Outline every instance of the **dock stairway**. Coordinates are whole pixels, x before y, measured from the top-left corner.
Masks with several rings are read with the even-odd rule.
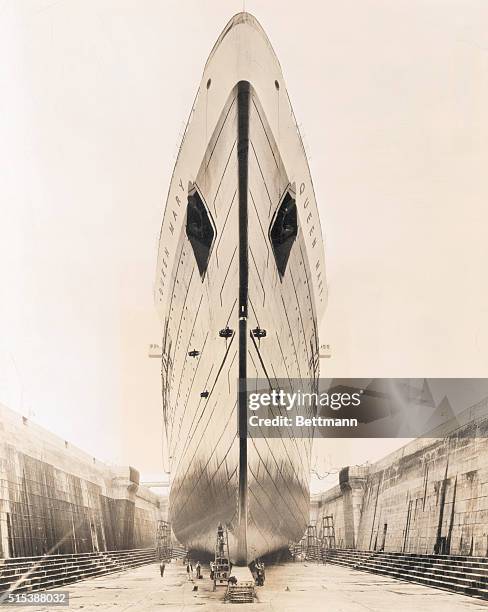
[[[349,549],[327,550],[327,562],[390,577],[434,587],[488,600],[488,557],[481,557],[446,555],[425,555],[405,553],[394,553],[379,551],[361,551]]]
[[[48,555],[32,557],[22,557],[0,560],[0,596],[8,592],[26,592],[57,588],[70,583],[85,579],[127,570],[132,568],[155,562],[155,548],[143,549],[82,553]]]

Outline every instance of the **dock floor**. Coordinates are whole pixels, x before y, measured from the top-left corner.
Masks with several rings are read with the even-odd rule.
[[[70,596],[69,611],[98,612],[106,610],[136,612],[182,612],[199,611],[204,612],[238,607],[245,612],[296,612],[300,610],[315,612],[383,612],[387,611],[402,612],[466,612],[488,611],[488,603],[468,597],[333,565],[324,566],[313,563],[289,563],[266,567],[266,583],[264,587],[257,587],[258,601],[252,604],[229,604],[223,602],[225,587],[218,587],[216,592],[212,592],[213,584],[210,580],[208,567],[204,567],[204,579],[191,581],[187,579],[186,568],[180,561],[166,566],[165,575],[161,579],[157,563],[124,572],[78,582],[67,586]],[[61,611],[61,607],[26,606],[14,605],[15,610],[46,612],[55,609]],[[198,590],[192,591],[197,584]]]

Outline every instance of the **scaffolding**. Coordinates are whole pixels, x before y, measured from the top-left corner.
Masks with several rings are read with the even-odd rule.
[[[173,555],[171,537],[171,524],[168,522],[163,520],[159,520],[157,525],[156,544],[156,552],[158,560],[167,560],[171,559]]]
[[[228,533],[226,528],[219,524],[217,530],[214,561],[211,564],[211,577],[214,583],[214,591],[217,586],[227,586],[230,575],[231,568],[229,555],[228,540]]]
[[[332,515],[327,515],[322,517],[320,532],[318,533],[316,524],[309,524],[304,535],[299,543],[289,543],[289,550],[294,560],[313,560],[319,562],[326,563],[327,557],[327,552],[336,548],[334,523]]]

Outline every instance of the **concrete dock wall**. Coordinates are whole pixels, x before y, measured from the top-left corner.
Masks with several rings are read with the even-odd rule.
[[[108,466],[7,408],[0,406],[0,557],[32,556],[47,553],[72,553],[154,547],[157,520],[165,517],[165,508],[160,497],[139,485],[139,473],[132,467],[123,468]]]
[[[315,498],[311,510],[311,519],[320,528],[323,516],[333,515],[337,547],[427,554],[431,553],[488,556],[488,421],[485,410],[481,418],[476,410],[445,436],[437,438],[419,438],[371,466],[343,468],[339,475],[339,485]]]

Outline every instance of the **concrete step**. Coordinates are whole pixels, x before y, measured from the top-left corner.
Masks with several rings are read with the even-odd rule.
[[[15,589],[15,592],[23,592],[42,589],[51,588],[91,577],[122,571],[150,563],[155,562],[155,549],[139,549],[138,550],[112,551],[66,555],[55,555],[40,557],[9,559],[4,560],[0,565],[0,593]],[[21,580],[24,574],[25,578]]]
[[[36,556],[24,557],[16,557],[0,560],[0,569],[4,564],[12,565],[26,563],[30,564],[37,561],[49,560],[56,559],[60,560],[65,559],[71,560],[76,559],[85,559],[99,555],[99,552],[89,552],[85,553],[79,553],[57,554]],[[155,553],[155,549],[125,549],[127,550],[104,551],[107,554],[115,556],[122,555],[127,555],[148,554],[150,551]]]
[[[445,556],[432,557],[431,555],[409,555],[397,553],[356,553],[349,551],[328,551],[328,556],[332,557],[336,554],[342,558],[347,558],[351,560],[380,555],[384,558],[391,558],[396,560],[401,559],[407,562],[417,561],[426,564],[448,564],[452,566],[460,566],[458,567],[477,569],[488,568],[488,558],[481,558],[462,560],[458,558],[451,559]]]
[[[406,566],[401,566],[377,562],[367,563],[357,568],[358,569],[366,569],[375,572],[379,571],[407,579],[418,577],[419,578],[427,577],[442,580],[443,582],[467,586],[476,586],[478,583],[474,580],[463,577],[451,577],[438,574],[434,572],[419,571],[414,568]]]
[[[469,595],[488,599],[488,558],[477,558],[456,556],[412,555],[401,553],[393,553],[341,550],[327,551],[327,562],[369,572],[418,583],[437,588],[463,593]]]

